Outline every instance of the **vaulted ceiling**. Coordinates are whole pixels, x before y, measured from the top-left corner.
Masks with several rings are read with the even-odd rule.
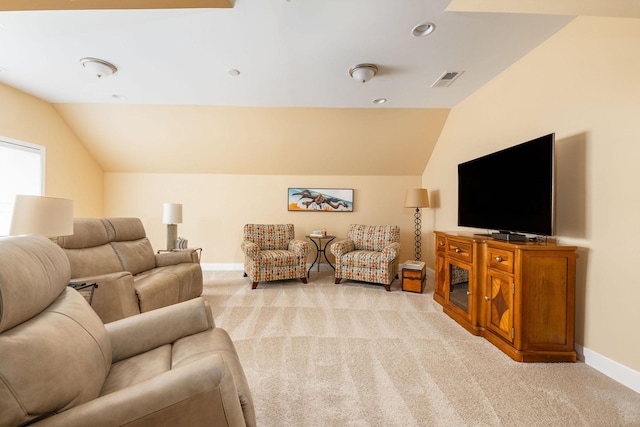
[[[0,9],[0,82],[52,103],[107,172],[231,173],[421,175],[450,109],[570,22],[576,14],[640,17],[639,7],[620,0],[603,2],[575,0],[541,0],[537,2],[515,2],[507,0],[205,0],[173,1],[132,0],[124,3],[139,9],[121,9],[122,1],[13,0],[1,3]],[[119,70],[111,76],[99,78],[89,73],[80,63],[82,57],[95,57],[111,62]],[[374,63],[379,72],[366,84],[353,80],[348,70],[358,63]],[[426,37],[412,36],[412,27],[430,22],[436,29]],[[448,71],[459,75],[448,87],[431,87]],[[88,4],[101,4],[106,9],[80,10]],[[272,152],[291,152],[291,156],[272,156]],[[405,153],[418,153],[407,161]],[[372,103],[384,97],[386,103]]]

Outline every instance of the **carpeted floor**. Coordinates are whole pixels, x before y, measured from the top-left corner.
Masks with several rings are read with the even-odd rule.
[[[206,272],[204,296],[212,306],[217,325],[227,330],[235,342],[254,397],[259,427],[295,426],[559,426],[640,426],[640,395],[582,363],[528,364],[514,362],[484,339],[472,336],[448,317],[432,299],[432,284],[421,294],[403,292],[397,279],[392,286],[392,292],[385,292],[384,287],[348,281],[334,285],[332,272],[312,272],[308,285],[295,280],[262,284],[254,291],[241,272]]]

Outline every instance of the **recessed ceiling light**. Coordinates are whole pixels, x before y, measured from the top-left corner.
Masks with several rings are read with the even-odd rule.
[[[414,37],[424,37],[432,33],[435,29],[435,24],[429,22],[425,22],[417,25],[413,28],[411,32]]]
[[[375,104],[383,104],[387,102],[387,99],[385,98],[377,98],[379,99],[374,99],[373,102]]]
[[[240,73],[240,71],[236,69],[232,68],[230,69],[228,69],[227,72],[228,74],[234,76],[238,76]]]

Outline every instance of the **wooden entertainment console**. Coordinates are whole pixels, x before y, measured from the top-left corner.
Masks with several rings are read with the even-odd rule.
[[[513,359],[522,362],[575,362],[574,333],[576,246],[562,246],[541,242],[505,242],[486,236],[463,233],[448,233],[435,231],[436,252],[434,300],[443,305],[443,311],[471,333],[485,338]]]

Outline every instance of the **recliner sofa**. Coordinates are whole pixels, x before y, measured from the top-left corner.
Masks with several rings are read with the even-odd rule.
[[[68,286],[70,275],[70,263],[61,248],[40,235],[0,238],[0,426],[22,426],[27,425],[73,427],[96,426],[186,426],[193,427],[256,426],[255,409],[247,381],[234,346],[226,331],[216,327],[210,307],[201,297],[116,321],[105,325],[80,293]]]
[[[203,289],[203,277],[198,255],[194,250],[175,251],[155,254],[141,220],[137,218],[74,218],[74,235],[58,237],[58,244],[65,252],[69,260],[71,268],[71,281],[76,282],[98,283],[91,305],[105,323],[187,300],[200,296]]]

